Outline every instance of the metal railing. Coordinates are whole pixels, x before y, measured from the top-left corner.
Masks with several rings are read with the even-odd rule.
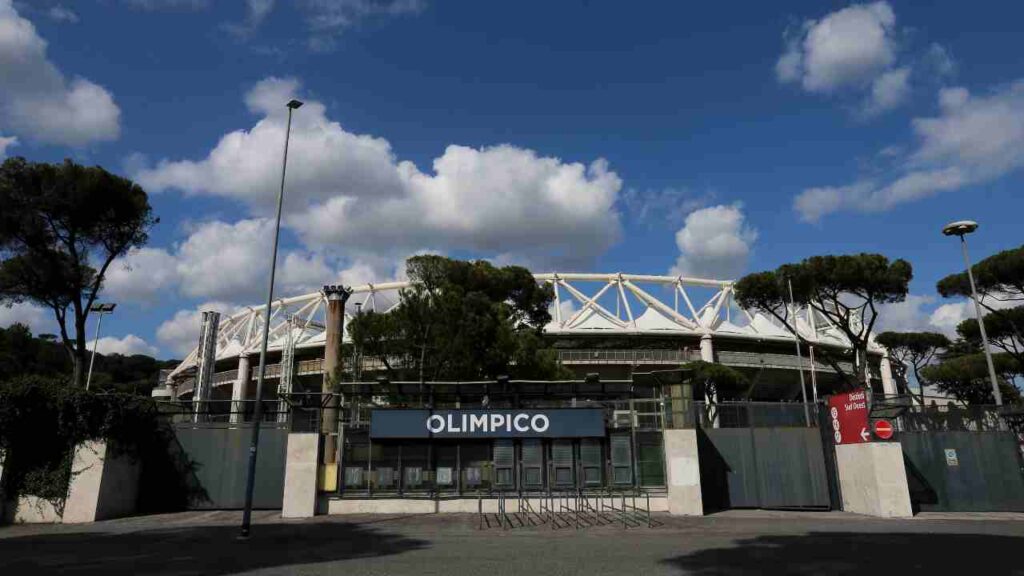
[[[522,491],[497,493],[493,498],[478,497],[477,530],[498,529],[507,530],[516,528],[547,527],[552,530],[567,528],[582,529],[599,526],[616,526],[625,529],[641,527],[652,528],[663,524],[652,517],[649,493],[636,491],[590,491],[576,490],[532,493]],[[485,511],[484,502],[494,502],[495,511]]]
[[[700,359],[700,354],[698,350],[679,349],[577,349],[575,350],[558,350],[558,360],[563,364],[660,364],[677,365],[687,362]]]
[[[980,405],[958,406],[954,404],[943,406],[909,406],[899,418],[901,430],[913,432],[936,431],[966,431],[975,432],[1008,431],[1010,427],[997,406],[991,405]]]
[[[211,400],[203,401],[181,400],[162,400],[157,402],[161,414],[172,424],[190,424],[206,426],[221,426],[252,425],[256,400]],[[261,423],[285,426],[289,424],[289,412],[286,407],[282,408],[280,401],[264,399],[261,418]]]

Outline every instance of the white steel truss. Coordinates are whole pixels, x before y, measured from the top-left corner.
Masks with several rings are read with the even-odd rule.
[[[535,273],[536,281],[553,286],[552,322],[545,328],[546,333],[556,335],[640,335],[689,336],[785,342],[793,340],[793,335],[775,319],[756,311],[743,310],[735,303],[733,282],[675,276],[580,273]],[[290,354],[295,350],[324,347],[326,298],[322,291],[274,301],[271,308],[268,350]],[[264,305],[245,308],[221,320],[217,338],[216,359],[225,359],[259,352]],[[346,311],[346,328],[358,305],[365,311],[387,313],[400,303],[402,289],[409,287],[408,281],[355,286]],[[827,347],[849,348],[849,341],[827,318],[807,307],[800,307],[796,313],[797,328],[806,341]],[[194,349],[173,372],[171,378],[197,365],[198,354]]]

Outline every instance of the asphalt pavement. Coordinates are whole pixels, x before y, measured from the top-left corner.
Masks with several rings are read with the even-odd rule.
[[[110,576],[125,574],[208,575],[245,574],[321,574],[414,576],[629,575],[693,574],[700,575],[798,574],[863,576],[912,573],[985,575],[1024,574],[1024,514],[924,514],[907,520],[883,520],[842,513],[734,511],[698,518],[656,516],[659,526],[622,528],[619,524],[552,529],[548,524],[527,527],[479,529],[476,515],[382,516],[321,517],[298,521],[282,520],[276,512],[257,512],[251,538],[238,540],[239,512],[197,512],[129,518],[86,525],[23,525],[0,527],[0,575],[94,574]]]

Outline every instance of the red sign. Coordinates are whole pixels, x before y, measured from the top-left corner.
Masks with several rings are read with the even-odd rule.
[[[879,438],[885,440],[892,438],[894,431],[892,424],[887,420],[881,419],[874,422],[873,427],[874,434]]]
[[[867,392],[861,389],[861,391],[832,395],[828,401],[830,417],[834,440],[837,445],[846,444],[862,443],[870,441],[868,421]]]

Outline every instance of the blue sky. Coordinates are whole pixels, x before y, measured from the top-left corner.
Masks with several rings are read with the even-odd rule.
[[[147,249],[118,268],[108,283],[108,297],[122,304],[104,327],[104,349],[178,356],[196,339],[198,309],[260,302],[268,223],[280,160],[284,102],[293,95],[306,101],[294,124],[281,293],[299,293],[336,280],[355,283],[398,277],[404,257],[421,250],[527,264],[537,271],[570,270],[732,277],[816,254],[870,251],[911,260],[916,272],[909,301],[886,312],[890,328],[950,330],[967,308],[936,298],[934,281],[959,267],[957,246],[938,232],[949,219],[973,218],[983,226],[970,240],[975,258],[1020,245],[1019,218],[1024,204],[1024,60],[1017,49],[1024,4],[1001,2],[874,3],[812,2],[730,4],[577,2],[496,3],[399,0],[32,0],[0,0],[0,144],[0,154],[53,162],[68,157],[130,175],[145,186],[160,220]],[[0,312],[0,323],[25,320],[42,332],[53,328],[44,312],[21,306]]]

